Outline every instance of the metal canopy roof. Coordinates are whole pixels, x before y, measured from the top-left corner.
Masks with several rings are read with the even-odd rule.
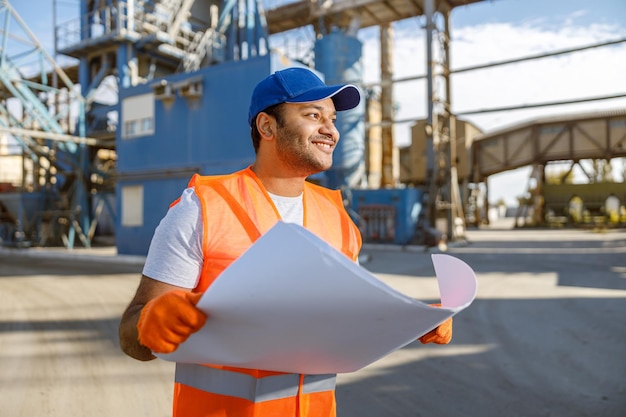
[[[347,28],[353,19],[360,19],[359,27],[362,28],[384,24],[424,14],[424,0],[343,0],[329,1],[302,0],[274,8],[266,11],[266,15],[269,33],[273,34],[294,29],[311,24],[317,26],[322,18],[326,26],[333,24],[339,27]],[[485,0],[434,0],[435,11],[446,12],[456,7],[479,2]]]

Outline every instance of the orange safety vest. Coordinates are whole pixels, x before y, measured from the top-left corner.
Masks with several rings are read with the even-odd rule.
[[[335,417],[335,375],[304,375],[212,365],[178,364],[176,368],[174,399],[174,417]],[[204,263],[199,282],[194,291],[205,291],[222,271],[241,255],[256,239],[267,232],[281,217],[266,190],[250,167],[232,174],[221,176],[193,176],[188,187],[193,187],[200,201],[203,221],[203,246]],[[304,226],[356,262],[361,245],[360,233],[345,210],[340,192],[305,182],[303,197],[304,217]]]

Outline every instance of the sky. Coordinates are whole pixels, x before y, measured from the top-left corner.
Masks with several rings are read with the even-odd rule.
[[[452,69],[510,59],[626,38],[626,0],[489,0],[455,8],[451,15],[451,44],[450,59]],[[452,110],[457,113],[479,109],[620,94],[626,94],[626,42],[615,45],[543,59],[457,74],[452,76]],[[461,117],[487,133],[540,117],[611,109],[626,108],[626,98],[585,103],[465,116]],[[393,50],[394,78],[426,74],[424,17],[417,17],[393,23],[394,43]],[[52,52],[53,38],[53,0],[8,0],[45,48]],[[426,115],[426,85],[424,80],[395,84],[394,93],[397,119],[424,119]],[[530,168],[522,169],[492,176],[489,181],[490,201],[504,200],[510,205],[516,205],[517,198],[525,193]],[[363,43],[364,83],[377,82],[380,77],[378,31],[375,27],[359,30],[358,37]],[[56,19],[58,24],[78,16],[78,0],[56,0]],[[409,123],[396,126],[394,134],[397,145],[406,146],[409,142]]]

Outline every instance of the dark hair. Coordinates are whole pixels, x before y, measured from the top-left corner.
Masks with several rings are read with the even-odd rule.
[[[283,103],[279,103],[271,106],[263,110],[262,112],[266,113],[276,119],[278,127],[282,127],[283,125],[282,107],[281,107]],[[260,142],[260,134],[256,125],[256,118],[258,117],[258,113],[254,118],[251,128],[251,136],[254,149],[256,154],[258,150]]]

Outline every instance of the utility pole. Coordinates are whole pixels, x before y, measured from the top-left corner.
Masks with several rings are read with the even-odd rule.
[[[427,105],[428,111],[426,133],[428,143],[432,145],[431,161],[429,161],[430,179],[428,210],[429,223],[431,227],[437,227],[437,219],[445,219],[445,230],[439,230],[446,233],[447,240],[454,241],[465,237],[465,227],[462,203],[458,181],[457,166],[456,119],[452,112],[451,106],[450,53],[449,45],[450,41],[450,10],[443,11],[444,25],[443,33],[439,33],[435,20],[434,0],[424,0],[424,9],[426,17],[427,78],[428,100]],[[436,31],[439,35],[437,39],[441,44],[441,62],[435,62],[433,55],[433,35]],[[439,81],[444,84],[442,89],[435,81]],[[440,67],[440,71],[435,71],[436,66]],[[439,74],[435,80],[435,73]]]
[[[393,131],[393,85],[392,81],[393,71],[392,53],[393,35],[393,30],[390,23],[380,24],[381,78],[382,84],[381,89],[382,125],[381,129],[382,143],[382,174],[380,187],[382,188],[395,186],[395,181],[393,173],[393,152],[394,148]]]

